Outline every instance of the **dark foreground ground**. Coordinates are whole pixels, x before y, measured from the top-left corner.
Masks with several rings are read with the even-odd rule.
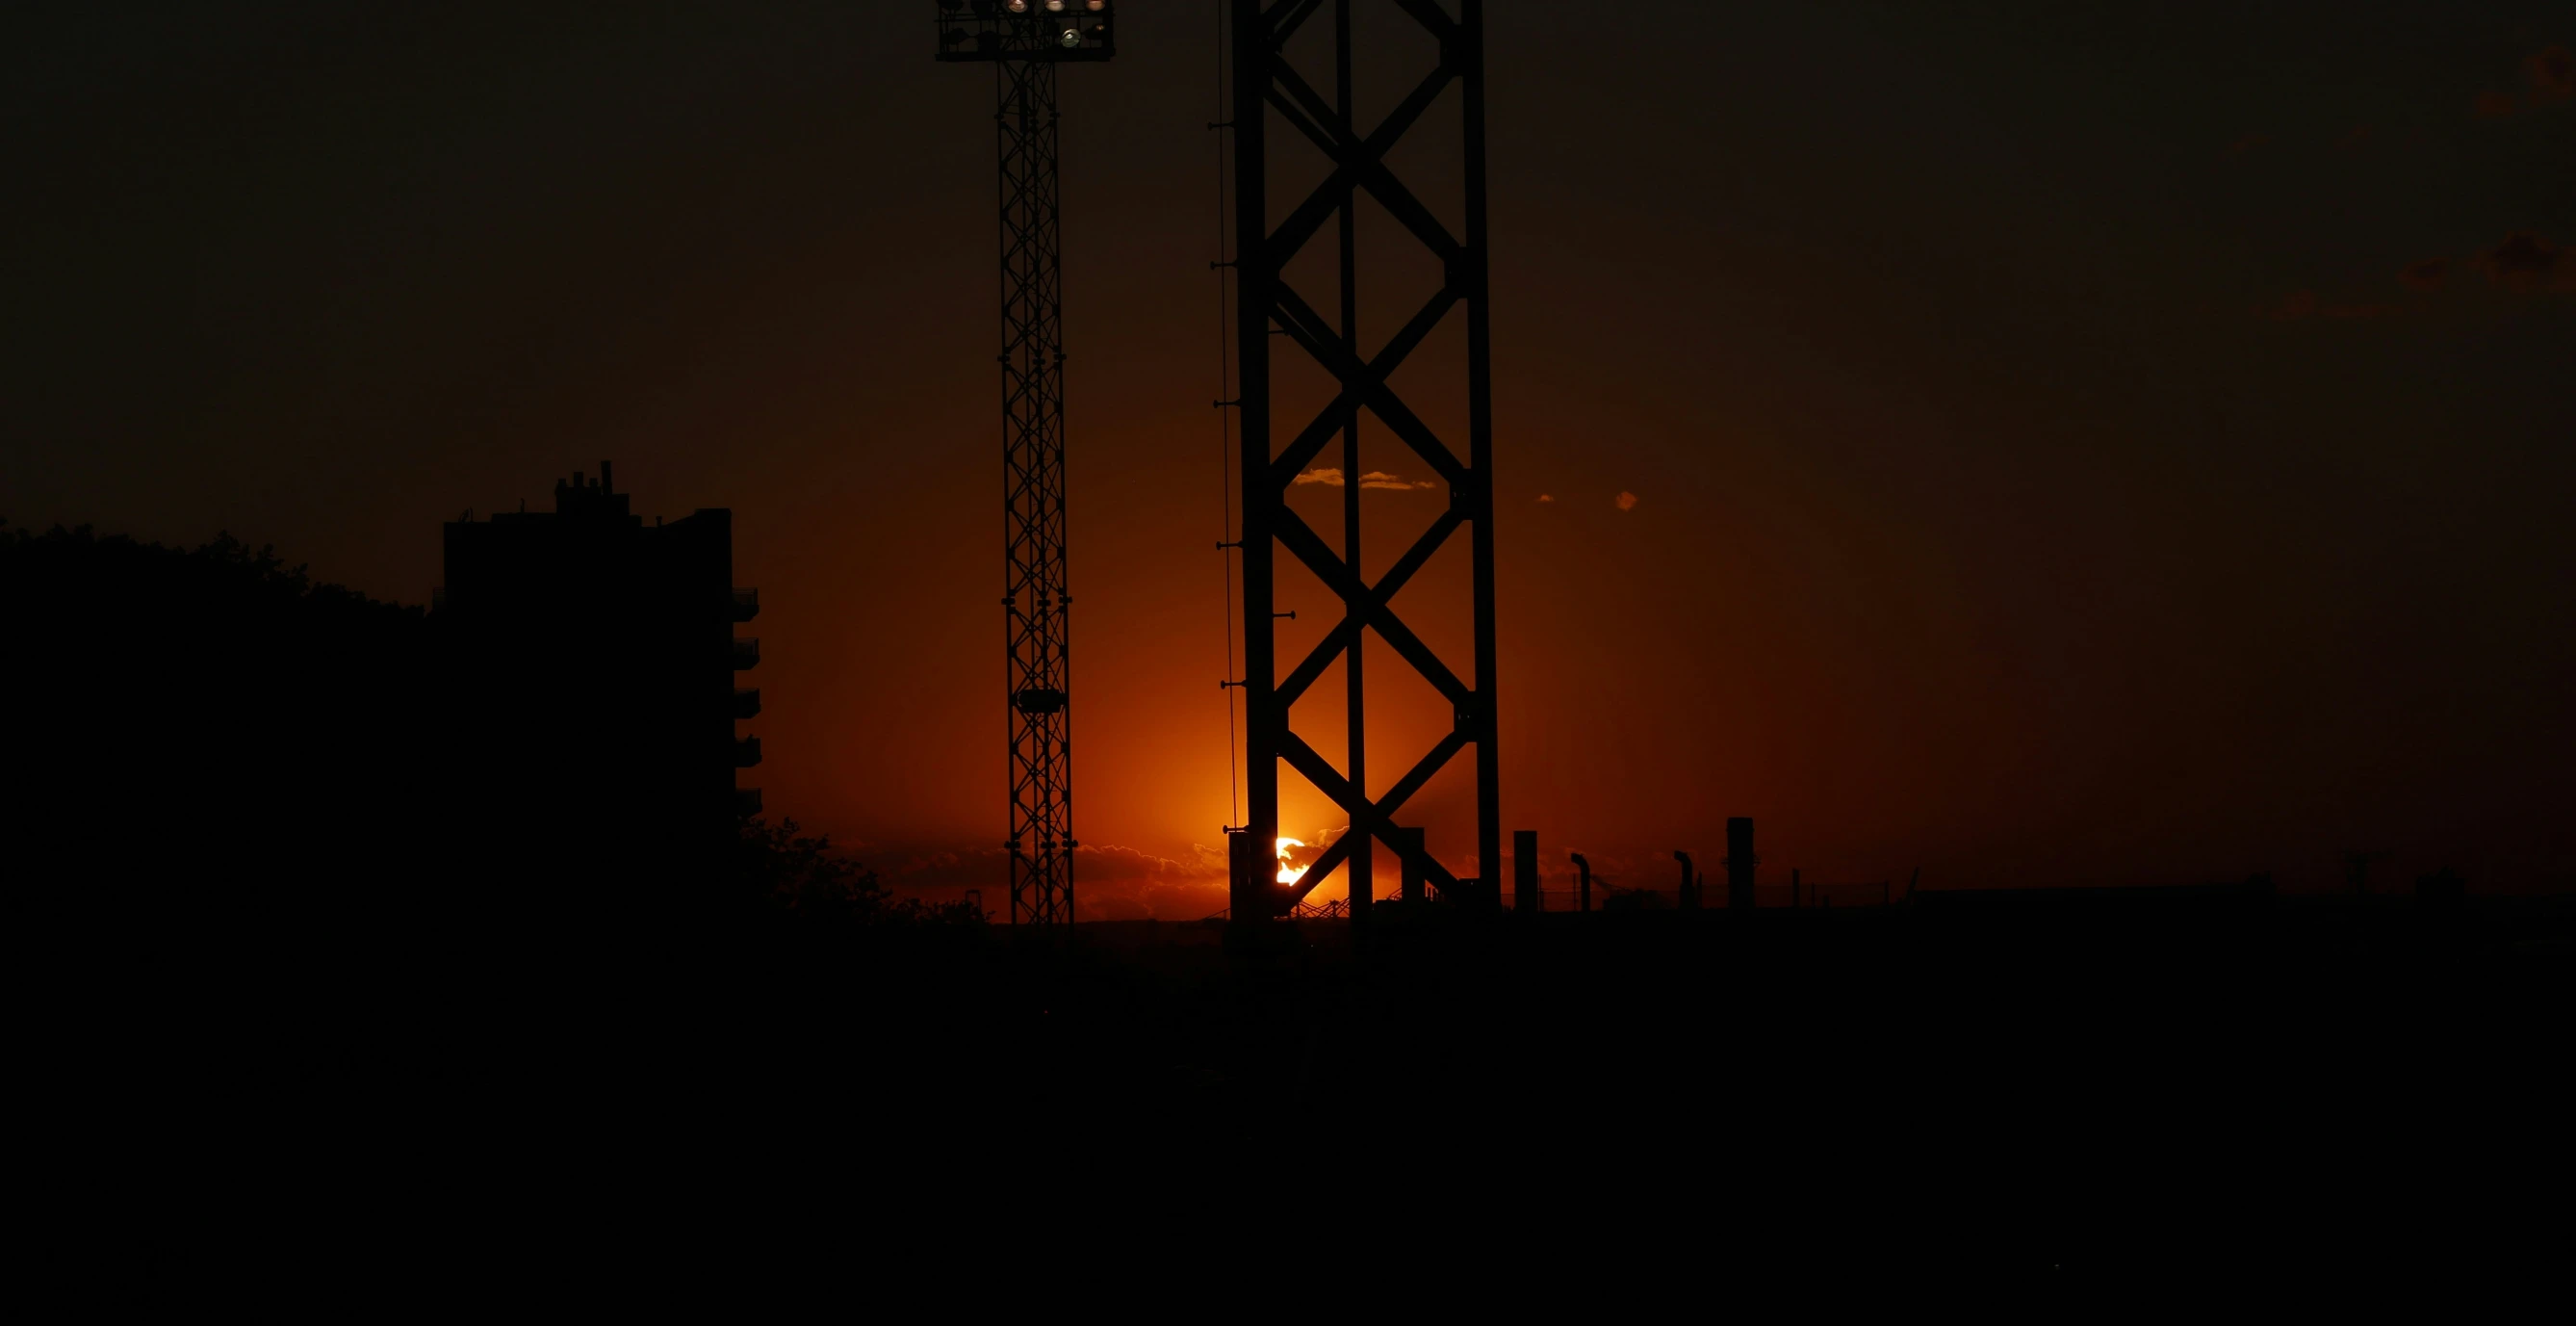
[[[976,1239],[1042,1211],[1069,1238],[1102,1228],[1220,1235],[1246,1203],[1298,1240],[1349,1227],[1462,1237],[1478,1257],[1656,1247],[1658,1258],[1721,1256],[1737,1228],[1816,1250],[1916,1248],[1958,1240],[2023,1261],[2185,1248],[2189,1257],[2267,1255],[2318,1240],[2351,1256],[2543,1235],[2564,1220],[2571,900],[2314,902],[2223,890],[2147,895],[1947,898],[1882,909],[1476,917],[1383,909],[1362,936],[1340,921],[1279,925],[1250,936],[1207,924],[1106,923],[1053,934],[967,927],[821,927],[771,919],[651,935],[349,936],[343,948],[183,962],[137,950],[62,985],[38,1013],[58,1069],[35,1092],[137,1155],[221,1190],[245,1173],[329,1210],[530,1191],[484,1209],[505,1225],[600,1198],[651,1211],[712,1186],[748,1213],[819,1203],[837,1216]]]

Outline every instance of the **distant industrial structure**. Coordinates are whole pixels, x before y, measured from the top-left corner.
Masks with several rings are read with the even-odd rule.
[[[571,858],[520,863],[609,887],[714,876],[735,839],[737,819],[761,806],[758,789],[737,789],[736,772],[761,762],[760,739],[737,735],[736,723],[760,713],[759,691],[736,687],[737,675],[759,664],[759,642],[733,633],[759,611],[758,592],[733,587],[731,511],[707,508],[668,524],[635,516],[604,461],[598,477],[557,482],[552,512],[508,512],[444,525],[444,586],[433,598],[460,741],[474,743],[473,787],[457,791],[459,809],[495,854],[511,854],[532,843],[571,843],[538,849]],[[571,826],[571,832],[536,833],[537,825]]]

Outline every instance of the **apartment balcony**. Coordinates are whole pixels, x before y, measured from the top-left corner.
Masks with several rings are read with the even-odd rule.
[[[760,662],[760,644],[758,638],[734,638],[732,642],[732,666],[734,670],[741,671],[756,668]]]
[[[761,692],[756,688],[736,688],[733,693],[733,716],[738,720],[747,720],[757,717],[762,711]]]
[[[732,620],[737,623],[747,623],[756,618],[760,611],[759,592],[757,588],[736,588],[731,591]]]
[[[759,815],[763,809],[763,801],[762,790],[758,788],[746,788],[735,790],[735,811],[737,815],[747,817]]]
[[[734,743],[734,764],[737,769],[751,768],[760,764],[762,759],[761,739],[755,736],[738,738]]]

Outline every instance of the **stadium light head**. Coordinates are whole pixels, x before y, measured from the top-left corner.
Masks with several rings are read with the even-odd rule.
[[[939,58],[943,61],[982,61],[1103,62],[1115,57],[1115,5],[1105,0],[940,0],[938,4]]]

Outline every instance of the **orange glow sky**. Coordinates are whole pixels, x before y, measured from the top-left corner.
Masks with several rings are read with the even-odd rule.
[[[1715,6],[1671,0],[1598,25],[1555,7],[1493,5],[1495,291],[1505,820],[1626,880],[1663,882],[1676,847],[1716,859],[1726,816],[1755,816],[1769,878],[2029,884],[2277,877],[2322,887],[2355,847],[2392,851],[2386,881],[2450,864],[2497,888],[2574,882],[2576,448],[2575,106],[2543,54],[2576,38],[2561,8],[2172,7],[2087,19],[2066,6]],[[418,17],[136,5],[123,21],[71,17],[0,54],[12,172],[0,516],[195,541],[227,528],[375,595],[420,603],[438,578],[438,521],[508,507],[609,456],[643,513],[733,507],[740,581],[761,587],[767,801],[916,886],[996,883],[1004,782],[990,74],[932,63],[926,22],[816,1],[730,12],[552,16],[475,4]],[[1064,76],[1077,762],[1086,915],[1206,915],[1229,801],[1218,464],[1210,8],[1132,3],[1120,62]],[[1447,717],[1378,650],[1380,788],[1436,738]],[[1462,540],[1399,603],[1464,672]],[[1443,498],[1390,487],[1363,494],[1378,566]],[[1416,799],[1443,854],[1465,853],[1470,796],[1454,773]],[[1286,577],[1288,661],[1327,628],[1320,590]],[[1292,777],[1283,830],[1320,843],[1340,822]],[[1389,264],[1375,335],[1427,278]],[[1292,498],[1332,538],[1340,490],[1314,484]],[[1339,710],[1318,701],[1298,729],[1337,757]],[[1372,468],[1423,477],[1378,431]],[[1437,133],[1401,164],[1438,184]],[[1421,53],[1397,49],[1365,72],[1383,81]]]

